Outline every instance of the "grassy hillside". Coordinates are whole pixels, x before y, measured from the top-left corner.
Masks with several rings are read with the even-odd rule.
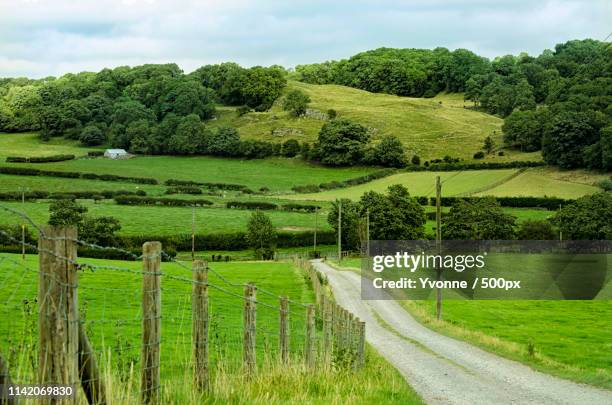
[[[406,146],[410,155],[417,153],[423,159],[439,158],[448,155],[470,159],[475,152],[481,148],[483,140],[486,136],[492,136],[498,145],[501,145],[501,127],[503,120],[494,116],[464,108],[463,94],[444,94],[431,99],[402,97],[384,94],[379,94],[337,85],[314,85],[298,82],[289,82],[288,90],[299,89],[308,94],[311,99],[310,108],[325,112],[329,109],[335,109],[340,117],[350,118],[370,128],[374,140],[379,139],[384,135],[391,134],[398,136]],[[219,108],[219,119],[210,123],[214,126],[229,125],[238,127],[242,136],[273,141],[281,141],[288,137],[308,141],[314,141],[324,121],[313,118],[291,118],[278,103],[269,112],[251,113],[239,117],[233,108]],[[508,151],[504,157],[489,156],[490,160],[519,160],[523,159],[540,160],[539,153],[530,154]],[[282,136],[272,134],[275,130],[293,133]]]
[[[389,186],[395,184],[402,184],[406,186],[411,194],[415,196],[435,196],[435,178],[439,175],[443,183],[442,192],[445,196],[489,195],[498,196],[552,196],[564,198],[577,198],[583,195],[594,193],[601,190],[593,184],[607,176],[581,171],[569,171],[563,172],[550,168],[530,168],[525,170],[515,169],[457,171],[453,172],[406,172],[397,174],[356,186],[308,194],[287,195],[286,198],[327,201],[343,198],[358,199],[364,192],[372,190],[384,193]]]

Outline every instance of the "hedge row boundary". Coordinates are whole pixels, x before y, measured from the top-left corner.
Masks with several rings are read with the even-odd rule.
[[[163,206],[179,207],[204,206],[214,205],[212,201],[203,199],[186,199],[164,198],[133,196],[118,196],[113,199],[118,205]]]
[[[101,174],[77,172],[43,170],[32,168],[25,168],[5,166],[0,166],[0,174],[32,176],[44,176],[70,178],[76,178],[105,181],[130,182],[132,183],[158,185],[158,180],[151,178],[135,177],[121,176],[109,174]]]
[[[58,162],[72,160],[76,159],[74,154],[70,154],[60,155],[55,155],[36,157],[32,157],[10,156],[5,159],[7,163],[41,163]]]

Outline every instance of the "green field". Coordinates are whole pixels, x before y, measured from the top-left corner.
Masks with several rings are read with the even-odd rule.
[[[530,168],[505,182],[485,191],[474,194],[480,196],[484,195],[499,196],[536,196],[541,197],[548,196],[552,196],[571,199],[594,193],[600,191],[594,184],[609,177],[609,174],[600,174],[583,170],[565,171],[561,171],[550,168]]]
[[[390,185],[397,184],[402,184],[407,187],[412,196],[435,196],[435,186],[436,176],[441,176],[443,196],[468,196],[473,195],[482,196],[486,195],[503,196],[521,196],[575,198],[600,191],[600,189],[593,184],[607,176],[583,171],[571,171],[561,172],[554,169],[544,168],[531,168],[525,169],[473,170],[446,172],[403,172],[356,186],[306,194],[287,195],[286,198],[309,200],[332,201],[339,198],[359,199],[363,193],[370,191],[385,192]]]
[[[368,174],[378,169],[371,167],[331,168],[307,163],[300,159],[275,158],[250,160],[216,158],[207,156],[189,157],[161,156],[140,156],[126,160],[113,160],[101,158],[91,159],[80,159],[62,162],[39,164],[11,164],[20,167],[34,167],[47,170],[76,171],[93,173],[140,177],[150,177],[163,181],[171,178],[204,182],[220,182],[242,184],[256,190],[262,187],[267,187],[272,191],[289,191],[292,186],[343,180]],[[0,134],[0,151],[5,151],[4,144],[11,143],[14,138],[26,137],[23,143],[19,143],[19,150],[13,152],[19,156],[50,155],[56,152],[47,149],[47,145],[43,143],[33,134]],[[79,148],[83,155],[87,149]]]
[[[370,128],[374,141],[389,133],[398,136],[406,147],[410,155],[417,154],[425,159],[440,158],[446,155],[471,159],[473,154],[480,149],[484,138],[490,135],[500,145],[502,120],[493,116],[465,108],[462,94],[443,94],[431,99],[403,97],[384,94],[378,94],[338,85],[315,85],[291,81],[286,91],[299,89],[308,94],[311,100],[309,108],[324,112],[330,109],[335,109],[340,117],[349,118]],[[324,121],[313,118],[291,118],[277,102],[269,112],[250,113],[238,118],[235,109],[225,108],[219,109],[218,120],[210,122],[212,126],[231,125],[237,127],[244,138],[254,138],[275,141],[283,140],[282,136],[272,134],[274,130],[294,130],[295,134],[284,136],[312,142],[315,140]],[[508,156],[493,158],[498,160],[541,159],[538,155],[509,152]]]
[[[612,358],[610,354],[610,342],[612,342],[612,331],[609,327],[609,320],[612,316],[612,306],[608,300],[590,301],[546,301],[444,300],[443,305],[443,322],[435,321],[435,303],[430,301],[399,301],[402,305],[426,326],[450,336],[462,339],[503,356],[523,362],[543,371],[584,382],[612,389]],[[361,266],[361,258],[350,258],[342,261],[341,267],[357,271]],[[536,351],[531,355],[527,346],[531,346]]]
[[[192,216],[192,209],[187,207],[135,206],[123,206],[105,202],[95,203],[89,200],[79,200],[80,203],[88,208],[88,214],[95,216],[113,216],[120,221],[122,228],[119,234],[126,235],[167,235],[186,234],[191,232]],[[245,231],[247,222],[253,211],[245,210],[218,208],[197,208],[195,212],[196,216],[196,232],[200,234],[223,233]],[[273,224],[278,230],[289,230],[297,231],[314,229],[315,223],[315,214],[272,210],[266,212],[270,217]],[[43,224],[47,222],[49,214],[49,203],[44,201],[26,203],[24,207],[20,202],[0,202],[0,205],[26,213],[36,224]],[[22,223],[18,216],[8,214],[1,209],[0,223],[9,224]],[[329,230],[330,227],[326,220],[326,213],[320,212],[318,222],[318,230]]]
[[[374,403],[421,404],[420,400],[399,374],[372,350],[368,350],[366,364],[362,370],[355,372],[349,370],[306,372],[301,363],[305,332],[305,308],[300,304],[314,302],[314,296],[301,271],[289,263],[242,262],[238,263],[213,263],[209,272],[211,392],[204,398],[197,396],[192,389],[191,346],[191,271],[176,264],[162,263],[162,312],[161,377],[164,403],[184,403],[189,400],[200,403],[293,403],[301,403],[305,400],[326,403],[332,400],[348,403]],[[138,398],[141,342],[141,311],[142,277],[138,272],[142,265],[137,262],[129,262],[82,259],[78,262],[97,266],[95,271],[86,270],[79,273],[79,294],[80,313],[95,351],[101,358],[105,382],[116,403],[130,403]],[[0,337],[13,379],[20,382],[32,382],[36,371],[36,308],[38,256],[28,255],[24,263],[18,255],[0,254],[0,300],[3,304]],[[253,281],[259,288],[257,296],[257,346],[258,376],[248,382],[244,379],[240,370],[242,359],[242,284]],[[291,364],[281,367],[278,363],[278,295],[288,295],[292,301],[290,305],[290,340]],[[217,273],[236,285],[227,285]],[[122,390],[112,390],[119,384]]]

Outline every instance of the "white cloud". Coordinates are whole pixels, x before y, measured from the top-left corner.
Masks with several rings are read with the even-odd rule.
[[[380,0],[326,1],[316,0],[300,3],[286,1],[208,0],[204,1],[120,0],[94,1],[60,0],[0,0],[0,76],[39,76],[56,75],[71,71],[93,70],[120,65],[165,62],[176,62],[188,72],[203,64],[231,60],[247,65],[279,63],[288,66],[304,63],[347,57],[356,52],[381,46],[404,47],[465,47],[489,57],[524,51],[535,54],[569,39],[590,37],[601,39],[607,36],[612,15],[612,6],[606,0],[594,0],[587,3],[574,0],[551,0],[539,3],[528,0],[471,1],[448,0]]]

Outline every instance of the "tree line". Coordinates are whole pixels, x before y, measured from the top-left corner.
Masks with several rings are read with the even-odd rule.
[[[565,205],[549,220],[528,220],[518,223],[516,217],[505,212],[494,197],[486,197],[474,199],[457,199],[441,219],[441,234],[443,240],[556,240],[561,232],[565,240],[604,240],[612,238],[612,227],[608,219],[612,214],[612,193],[604,192],[578,198]],[[359,251],[366,238],[366,215],[369,215],[370,240],[417,240],[430,239],[434,236],[426,232],[425,226],[428,218],[423,207],[416,198],[411,196],[403,185],[394,185],[389,187],[386,194],[371,191],[364,193],[358,201],[343,199],[334,202],[328,216],[328,222],[337,234],[339,213],[341,209],[342,250]]]
[[[226,150],[227,142],[235,146],[237,133],[231,130],[220,130],[213,134],[203,123],[215,116],[215,103],[244,106],[248,109],[267,110],[280,95],[286,85],[286,71],[279,66],[244,68],[232,63],[204,66],[187,75],[175,64],[149,65],[104,69],[97,73],[85,72],[35,80],[24,78],[0,78],[0,131],[11,132],[40,131],[43,140],[58,136],[80,140],[83,144],[92,146],[107,143],[114,147],[127,149],[135,153],[163,154],[167,153],[178,154],[206,153],[209,149],[213,154],[220,149]],[[247,154],[260,145],[246,144],[243,148]]]

